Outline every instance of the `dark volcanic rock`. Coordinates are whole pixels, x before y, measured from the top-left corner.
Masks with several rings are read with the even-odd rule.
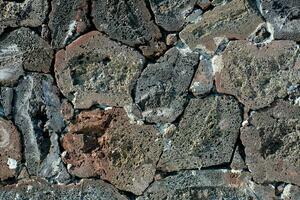
[[[241,122],[241,112],[237,101],[233,98],[229,96],[210,96],[203,99],[191,99],[189,104],[186,109],[180,122],[178,130],[170,137],[166,139],[170,141],[170,148],[165,148],[161,158],[158,164],[159,169],[165,171],[177,171],[183,169],[191,169],[211,166],[229,163],[234,150],[235,143],[237,139]]]
[[[186,97],[191,80],[194,73],[194,69],[198,62],[198,54],[194,53],[184,53],[181,49],[173,48],[165,52],[167,53],[154,64],[149,64],[143,72],[138,80],[135,92],[135,101],[140,107],[142,111],[142,114],[146,121],[151,122],[172,122],[181,114],[184,108],[184,104],[188,101]]]
[[[217,92],[235,95],[247,108],[254,109],[258,109],[267,106],[278,98],[283,98],[287,95],[289,86],[300,82],[300,65],[296,66],[295,64],[299,50],[295,42],[289,41],[274,41],[263,47],[259,48],[246,41],[234,41],[229,43],[229,45],[222,54],[219,61],[215,62],[216,82]]]
[[[284,39],[300,41],[300,1],[298,0],[260,0],[258,6],[262,14],[266,20],[272,24],[274,31],[274,35],[275,39]]]
[[[22,148],[20,142],[20,138],[19,133],[13,123],[2,118],[0,118],[0,172],[0,179],[1,181],[6,179],[15,177],[16,176],[17,168],[20,164],[22,156]]]
[[[144,57],[136,51],[126,46],[118,44],[99,32],[93,31],[82,36],[66,47],[66,50],[61,50],[56,54],[55,69],[55,77],[56,75],[58,85],[64,95],[73,103],[75,108],[88,108],[95,104],[106,104],[112,106],[123,106],[132,103],[131,92],[132,90],[137,78],[140,74],[144,64]]]
[[[118,108],[113,108],[106,111],[98,110],[88,111],[84,111],[79,114],[74,124],[69,127],[69,132],[63,137],[63,146],[66,151],[64,161],[68,164],[68,168],[71,173],[79,177],[91,177],[100,176],[102,179],[107,180],[120,189],[132,192],[140,195],[148,186],[153,179],[156,169],[156,164],[162,151],[162,142],[158,132],[152,125],[143,125],[131,124],[124,109]]]
[[[52,9],[50,15],[49,27],[52,32],[52,46],[55,48],[61,48],[75,39],[80,35],[86,31],[90,24],[88,17],[89,8],[88,7],[88,0],[51,0]]]
[[[252,113],[249,120],[249,125],[241,128],[241,138],[245,147],[246,157],[246,162],[254,177],[254,180],[260,183],[267,181],[281,181],[300,185],[300,156],[299,158],[300,152],[300,107],[297,105],[292,105],[288,102],[280,100],[276,102],[276,103],[273,107]]]

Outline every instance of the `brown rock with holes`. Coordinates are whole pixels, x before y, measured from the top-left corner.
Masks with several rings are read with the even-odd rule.
[[[2,118],[0,118],[0,171],[0,180],[6,180],[6,179],[15,177],[17,168],[21,161],[21,146],[20,141],[19,134],[16,128],[11,121],[8,121]]]
[[[132,103],[131,93],[133,86],[143,67],[144,61],[144,57],[139,53],[131,48],[120,44],[109,39],[108,37],[97,31],[92,31],[82,36],[66,47],[66,50],[61,50],[56,54],[55,67],[55,74],[58,86],[63,94],[73,103],[75,109],[79,108],[81,109],[88,108],[96,104],[104,104],[112,106],[122,106]]]
[[[114,108],[105,111],[97,109],[92,111],[84,111],[79,114],[74,124],[69,127],[69,131],[64,137],[62,142],[63,146],[67,153],[63,161],[68,164],[70,173],[79,177],[95,177],[99,176],[103,179],[109,181],[119,189],[129,191],[139,195],[147,188],[155,175],[156,165],[162,150],[162,142],[157,130],[151,125],[143,125],[131,124],[124,109],[118,108]]]
[[[260,183],[265,182],[281,181],[296,184],[300,184],[300,136],[300,107],[297,105],[292,105],[288,102],[281,100],[275,103],[273,107],[252,113],[249,120],[249,125],[241,128],[241,138],[245,148],[246,158],[246,162],[253,175],[255,181]]]

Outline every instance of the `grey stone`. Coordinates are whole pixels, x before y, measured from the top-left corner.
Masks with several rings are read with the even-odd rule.
[[[1,87],[0,90],[0,101],[1,115],[6,117],[9,118],[11,117],[12,112],[13,94],[13,89],[9,87]]]
[[[234,151],[234,147],[239,134],[239,128],[241,124],[241,112],[237,101],[233,97],[227,96],[209,96],[203,99],[191,99],[185,111],[179,124],[178,130],[170,137],[166,139],[170,141],[170,146],[165,149],[158,164],[158,168],[163,171],[177,171],[183,169],[191,169],[219,165],[229,163],[232,155]]]
[[[138,104],[142,111],[142,116],[149,122],[156,122],[165,123],[174,121],[182,112],[187,101],[188,88],[190,84],[194,71],[195,66],[198,64],[198,54],[194,53],[186,53],[182,50],[174,47],[167,51],[164,56],[157,60],[156,64],[150,64],[145,68],[137,82],[135,93],[135,103]]]
[[[284,188],[282,193],[281,196],[280,196],[282,200],[300,200],[300,187],[290,184],[287,184]]]

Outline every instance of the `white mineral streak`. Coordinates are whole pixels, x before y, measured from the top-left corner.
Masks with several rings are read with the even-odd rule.
[[[224,65],[223,63],[222,56],[220,55],[215,55],[212,59],[212,68],[214,76],[217,72],[219,72],[223,69]]]
[[[15,159],[9,158],[8,159],[7,164],[9,167],[9,169],[16,169],[17,167],[17,161]]]
[[[69,38],[71,38],[73,36],[75,29],[76,31],[77,21],[73,20],[69,25],[67,34],[64,40],[64,44],[65,46]]]

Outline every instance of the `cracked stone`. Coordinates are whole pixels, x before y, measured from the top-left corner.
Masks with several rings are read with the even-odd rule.
[[[51,185],[44,181],[39,179],[32,179],[30,180],[25,180],[17,184],[0,187],[0,199],[11,200],[21,199],[48,200],[62,199],[67,200],[91,200],[95,199],[100,200],[108,200],[106,199],[115,200],[126,200],[127,198],[119,193],[115,188],[101,180],[81,180],[78,184],[60,185]]]
[[[300,165],[300,117],[300,107],[296,105],[292,105],[288,102],[279,99],[272,108],[267,108],[259,111],[253,112],[249,120],[249,125],[241,128],[241,138],[245,148],[246,158],[246,162],[256,181],[260,183],[268,181],[281,181],[300,185],[300,175],[299,171]]]
[[[218,69],[216,73],[216,87],[218,92],[234,95],[248,108],[253,109],[258,109],[267,106],[278,98],[283,98],[287,96],[289,86],[299,82],[300,80],[300,68],[295,65],[296,57],[299,53],[299,49],[295,42],[289,41],[274,41],[265,46],[258,48],[246,41],[234,41],[230,43],[221,56],[220,62],[214,67]]]
[[[60,157],[60,152],[58,144],[58,138],[57,134],[63,130],[64,126],[63,118],[60,112],[60,100],[58,96],[58,90],[54,85],[54,79],[49,75],[47,75],[32,73],[20,80],[19,84],[15,89],[16,96],[15,97],[14,116],[16,125],[19,129],[23,137],[24,143],[24,149],[27,169],[30,175],[39,175],[52,181],[61,182],[66,182],[69,177]]]
[[[232,161],[230,165],[230,168],[234,170],[242,170],[247,169],[247,166],[241,154],[242,148],[241,150],[241,146],[238,145],[234,153]]]
[[[188,87],[189,87],[192,77],[194,73],[194,69],[198,62],[198,54],[194,53],[187,53],[183,52],[179,49],[174,47],[167,51],[165,55],[159,59],[155,64],[149,64],[143,71],[137,82],[135,93],[135,103],[137,103],[141,109],[143,118],[149,122],[156,122],[163,123],[172,122],[184,111],[184,106],[187,102]]]
[[[154,23],[151,19],[150,13],[146,6],[144,0],[131,0],[109,1],[100,1],[92,0],[92,13],[93,21],[97,29],[106,33],[111,38],[133,47],[137,45],[142,45],[141,49],[144,53],[145,56],[150,56],[154,54],[159,55],[164,51],[165,47],[164,43],[160,41],[162,35],[158,27]]]
[[[49,27],[52,33],[52,46],[55,48],[62,48],[71,42],[79,36],[85,32],[86,32],[90,25],[89,17],[88,15],[89,9],[88,0],[51,0],[52,9],[49,17],[50,19],[49,23]]]
[[[16,177],[17,170],[18,166],[21,162],[22,156],[22,146],[21,148],[19,133],[13,123],[10,121],[0,118],[0,169],[1,167],[0,174],[0,180],[2,181],[7,179]]]
[[[0,36],[1,34],[1,28],[2,30],[7,27],[17,27],[21,26],[36,27],[40,26],[45,20],[47,15],[48,9],[48,4],[47,0],[28,0],[16,1],[0,0]]]
[[[274,29],[274,37],[277,39],[293,40],[300,41],[300,1],[296,0],[288,0],[290,1],[282,0],[275,0],[271,1],[267,0],[260,0],[258,6],[262,14],[266,20],[267,21],[273,25]]]
[[[275,194],[274,189],[270,186],[260,186],[251,181],[248,173],[243,173],[238,171],[222,170],[191,170],[187,171],[179,172],[177,174],[154,182],[146,191],[142,196],[137,198],[137,200],[145,200],[168,199],[184,200],[189,199],[226,199],[230,200],[241,199],[251,199],[255,200],[264,199],[275,199]]]
[[[178,130],[169,138],[170,144],[169,148],[165,148],[157,167],[163,171],[177,171],[183,169],[191,169],[219,165],[229,163],[234,150],[235,143],[238,137],[240,125],[242,121],[241,116],[241,112],[237,101],[232,96],[210,96],[203,99],[191,99],[185,111],[179,124]]]
[[[286,200],[299,200],[300,196],[300,188],[296,186],[291,184],[288,184],[284,187],[283,191],[281,195],[281,199]]]
[[[224,38],[244,40],[248,37],[249,33],[252,33],[262,22],[263,24],[263,19],[253,10],[246,0],[234,0],[230,2],[221,6],[216,7],[212,10],[204,13],[201,19],[197,23],[188,25],[181,31],[179,35],[182,40],[193,50],[198,48],[206,50],[208,52],[213,52],[217,49],[218,45],[217,38]]]
[[[129,119],[126,114],[125,110],[121,108],[113,108],[105,111],[97,109],[92,111],[82,111],[78,116],[75,123],[70,125],[68,133],[64,136],[62,144],[67,153],[63,161],[68,164],[70,173],[79,177],[95,177],[99,176],[103,179],[108,181],[121,190],[129,191],[135,194],[140,195],[149,185],[152,181],[156,170],[156,165],[162,151],[162,144],[161,137],[157,130],[151,125],[143,125],[131,124]]]
[[[71,44],[67,46],[65,50],[61,50],[56,54],[55,65],[55,74],[58,86],[65,97],[71,101],[76,109],[80,108],[81,109],[88,108],[96,104],[105,104],[111,106],[124,106],[129,104],[132,102],[131,93],[137,78],[140,74],[144,64],[144,58],[141,54],[129,47],[116,43],[98,31],[93,31],[80,37]]]

